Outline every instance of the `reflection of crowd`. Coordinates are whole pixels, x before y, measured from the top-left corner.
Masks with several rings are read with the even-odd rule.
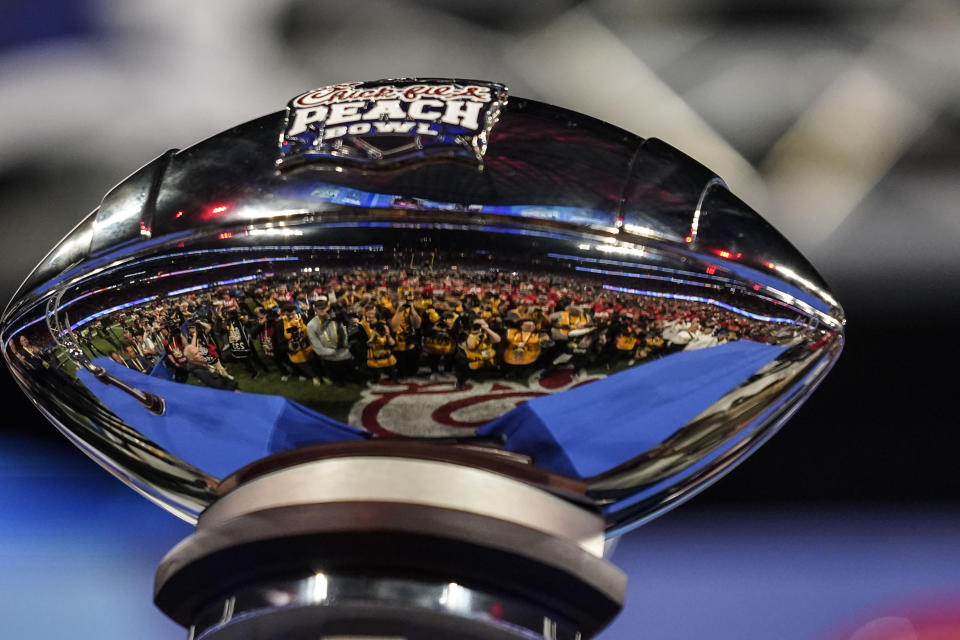
[[[20,335],[18,341],[11,341],[10,346],[11,352],[27,369],[37,371],[51,368],[51,354],[46,353],[32,343],[26,335]]]
[[[253,378],[275,369],[285,382],[294,377],[318,385],[368,382],[386,378],[394,380],[420,375],[454,374],[460,388],[471,378],[497,376],[523,379],[536,371],[566,366],[581,374],[587,369],[609,369],[636,364],[677,351],[699,349],[739,339],[782,343],[795,339],[796,327],[756,321],[708,303],[615,293],[589,282],[548,276],[448,271],[427,275],[409,275],[401,271],[333,273],[316,272],[262,280],[246,290],[222,288],[210,292],[173,298],[134,310],[121,319],[123,338],[111,337],[114,359],[140,371],[152,369],[161,358],[178,382],[193,377],[206,385],[223,389],[238,388],[221,359],[240,363]],[[94,324],[83,331],[109,333]]]

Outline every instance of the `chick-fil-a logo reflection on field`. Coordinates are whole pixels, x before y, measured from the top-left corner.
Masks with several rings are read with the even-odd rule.
[[[471,81],[435,79],[403,79],[372,82],[339,84],[308,91],[292,99],[288,104],[278,163],[281,168],[306,162],[325,162],[335,166],[354,165],[371,168],[385,167],[407,162],[440,158],[466,161],[481,165],[490,132],[507,100],[507,88],[502,84]]]
[[[574,377],[572,368],[562,368],[545,375],[535,374],[525,384],[506,380],[470,381],[461,389],[457,389],[454,380],[432,381],[382,382],[364,390],[360,400],[351,408],[348,420],[350,424],[379,435],[397,435],[409,437],[443,437],[468,435],[479,427],[535,397],[561,392],[604,378],[600,374],[583,377]]]

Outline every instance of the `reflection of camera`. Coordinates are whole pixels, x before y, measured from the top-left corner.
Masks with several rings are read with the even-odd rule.
[[[306,347],[305,340],[299,327],[295,326],[291,326],[286,330],[289,336],[288,341],[290,351],[297,352],[304,350]]]
[[[329,306],[330,313],[337,322],[344,325],[349,323],[350,319],[343,306],[337,303],[334,303]]]

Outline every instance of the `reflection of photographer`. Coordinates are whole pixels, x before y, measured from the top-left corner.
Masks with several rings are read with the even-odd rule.
[[[303,381],[311,377],[314,385],[320,385],[319,374],[312,368],[314,355],[307,334],[307,327],[296,308],[293,304],[288,303],[284,308],[284,315],[282,320],[283,336],[287,349],[287,355],[292,367]]]
[[[348,320],[339,305],[330,305],[326,296],[319,296],[314,304],[314,316],[307,325],[307,335],[314,353],[320,360],[324,375],[337,385],[342,385],[349,376],[352,366],[352,356],[350,351],[347,330]]]
[[[189,371],[187,366],[188,362],[184,354],[185,340],[176,324],[172,323],[161,328],[160,334],[165,351],[165,365],[171,371],[174,381],[182,383],[187,381],[189,375]]]
[[[557,365],[571,362],[577,372],[586,367],[591,351],[595,345],[592,334],[596,329],[587,313],[582,307],[570,303],[564,311],[553,313],[550,318],[552,323],[551,336],[556,345],[554,350],[552,364]]]
[[[233,359],[241,363],[254,379],[258,377],[261,369],[267,371],[266,365],[261,361],[254,347],[250,336],[253,325],[246,316],[241,314],[237,308],[227,310],[223,315],[222,322],[222,328],[226,341],[226,349]]]
[[[255,331],[261,347],[266,358],[273,361],[281,375],[281,380],[287,380],[294,372],[289,360],[286,355],[286,341],[281,339],[282,329],[282,322],[279,316],[279,310],[275,303],[268,311],[261,307],[255,308],[256,322]]]
[[[500,343],[501,339],[499,335],[493,331],[485,320],[480,318],[476,318],[471,321],[469,331],[460,344],[455,361],[455,367],[457,375],[456,385],[458,389],[464,388],[467,378],[482,371],[496,371],[496,352],[493,345]]]
[[[288,350],[290,354],[301,352],[307,350],[306,337],[299,326],[293,325],[285,328],[285,331],[288,342]]]
[[[85,353],[92,359],[98,356],[106,356],[107,354],[96,345],[91,336],[91,332],[85,328],[75,334],[78,344]]]
[[[503,354],[504,362],[511,377],[522,377],[530,374],[536,366],[541,353],[542,345],[550,343],[548,333],[537,331],[535,323],[531,320],[523,320],[519,328],[512,328],[508,329],[506,338],[507,344]]]
[[[417,371],[420,354],[419,333],[422,322],[421,318],[413,304],[413,296],[409,294],[399,306],[389,322],[395,341],[394,352],[397,358],[399,375],[403,377],[415,375]]]
[[[183,354],[186,360],[184,367],[189,373],[194,375],[204,384],[210,387],[224,390],[237,391],[238,387],[237,383],[232,379],[219,373],[210,365],[206,361],[207,359],[198,347],[196,342],[192,342],[185,347]]]
[[[456,323],[458,316],[455,312],[448,310],[444,311],[442,317],[435,309],[431,308],[426,311],[429,324],[423,332],[423,349],[426,356],[426,362],[435,378],[442,366],[445,373],[450,373],[453,369],[454,352],[457,348],[456,331]]]
[[[221,363],[217,346],[210,337],[211,325],[199,320],[191,320],[184,323],[186,340],[185,352],[187,347],[194,346],[207,365],[218,374],[227,378],[233,379]]]
[[[385,372],[391,380],[396,381],[397,377],[396,364],[396,358],[392,350],[396,343],[392,335],[388,324],[379,318],[376,307],[368,306],[365,310],[365,317],[361,323],[367,335],[367,366],[377,381]]]
[[[116,337],[111,331],[106,328],[102,322],[98,321],[92,325],[92,332],[93,338],[98,338],[105,341],[119,351],[120,346],[116,339]]]

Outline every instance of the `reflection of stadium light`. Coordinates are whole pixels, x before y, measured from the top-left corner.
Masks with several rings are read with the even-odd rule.
[[[247,228],[245,231],[247,235],[256,236],[303,236],[303,231],[298,229],[286,228],[265,228],[261,229],[257,228]]]
[[[444,587],[439,600],[439,603],[452,610],[466,610],[469,606],[471,599],[471,593],[458,584],[451,582]]]
[[[649,264],[628,262],[609,259],[585,257],[576,256],[564,254],[548,253],[547,256],[555,259],[568,260],[579,262],[627,267],[631,268],[678,274],[696,277],[701,274],[692,271],[676,269]],[[733,283],[739,282],[729,278],[716,278],[716,280]]]
[[[595,245],[594,248],[599,251],[606,253],[613,253],[625,255],[631,255],[641,257],[645,255],[646,251],[645,247],[634,248],[636,247],[628,247],[605,244]]]
[[[360,222],[341,222],[326,224],[324,228],[382,228],[405,229],[431,229],[469,231],[480,231],[490,233],[495,233],[554,239],[569,242],[572,237],[568,234],[556,233],[530,229],[493,226],[477,226],[472,224],[439,223],[427,222],[405,223],[397,222],[364,221]]]
[[[246,219],[259,219],[283,217],[307,214],[312,211],[309,209],[286,209],[280,210],[259,206],[246,206],[235,213],[238,217]]]
[[[726,185],[721,178],[715,176],[708,182],[701,192],[692,218],[690,230],[685,240],[686,243],[692,243],[697,236],[701,214],[706,199],[711,189],[717,186],[726,188]]]
[[[776,267],[777,272],[789,279],[814,292],[830,304],[834,306],[839,306],[836,300],[825,291],[817,286],[812,282],[802,277],[793,270],[781,265]]]
[[[155,295],[143,298],[102,310],[75,323],[70,326],[72,331],[80,326],[107,314],[157,299],[160,296]]]
[[[163,273],[145,279],[142,281],[148,281],[166,277],[176,276],[210,270],[234,266],[244,264],[248,264],[268,262],[293,261],[299,261],[298,257],[273,257],[267,258],[249,259],[217,264],[171,272]]]
[[[263,245],[244,247],[235,247],[206,249],[164,254],[149,257],[136,261],[129,262],[119,266],[103,270],[102,275],[115,270],[154,261],[194,255],[221,253],[250,252],[271,250],[284,251],[373,251],[378,252],[383,250],[383,246],[378,244],[369,245],[293,245],[289,246],[279,245]],[[89,275],[98,275],[93,273]],[[182,242],[179,246],[183,246]]]
[[[607,275],[647,279],[652,280],[665,281],[680,284],[720,289],[720,285],[709,283],[664,276],[660,276],[630,272],[616,271],[578,266],[574,268],[577,271]]]
[[[641,290],[604,284],[603,289],[643,296],[661,298],[676,299],[699,302],[716,306],[755,320],[787,324],[792,324],[809,328],[814,328],[807,324],[794,319],[772,317],[753,313],[726,303],[713,299],[690,295],[666,293],[646,290]]]
[[[652,228],[628,223],[622,226],[623,230],[633,234],[658,238],[665,238],[664,234],[658,232]]]
[[[78,301],[93,295],[117,288],[122,285],[113,285],[88,292],[77,297],[57,307],[56,312],[59,312]],[[46,316],[41,316],[23,325],[14,332],[5,344],[9,344],[13,337],[17,335],[29,327],[34,325],[42,321],[46,320]]]
[[[212,218],[216,217],[228,211],[230,207],[226,204],[218,204],[210,207],[202,214],[201,218],[204,220],[208,220]]]
[[[275,273],[264,273],[224,280],[171,291],[166,294],[167,298],[185,293],[202,290],[218,286],[222,286],[239,282],[247,281],[263,277],[272,277]]]
[[[623,225],[623,229],[631,233],[642,235],[655,235],[656,233],[652,228],[628,223]]]
[[[734,253],[728,250],[722,249],[715,249],[711,251],[720,257],[727,259],[731,259],[736,260],[742,258],[742,253]]]
[[[263,277],[272,277],[274,273],[263,273],[219,281],[171,291],[166,294],[166,298],[194,291],[246,281]],[[100,311],[77,322],[71,325],[71,330],[75,329],[96,319],[104,315],[133,306],[145,303],[160,298],[159,294],[122,304]],[[297,258],[286,258],[289,259],[297,260]]]
[[[328,580],[325,574],[319,572],[314,575],[312,590],[312,599],[314,603],[322,603],[328,598]]]

